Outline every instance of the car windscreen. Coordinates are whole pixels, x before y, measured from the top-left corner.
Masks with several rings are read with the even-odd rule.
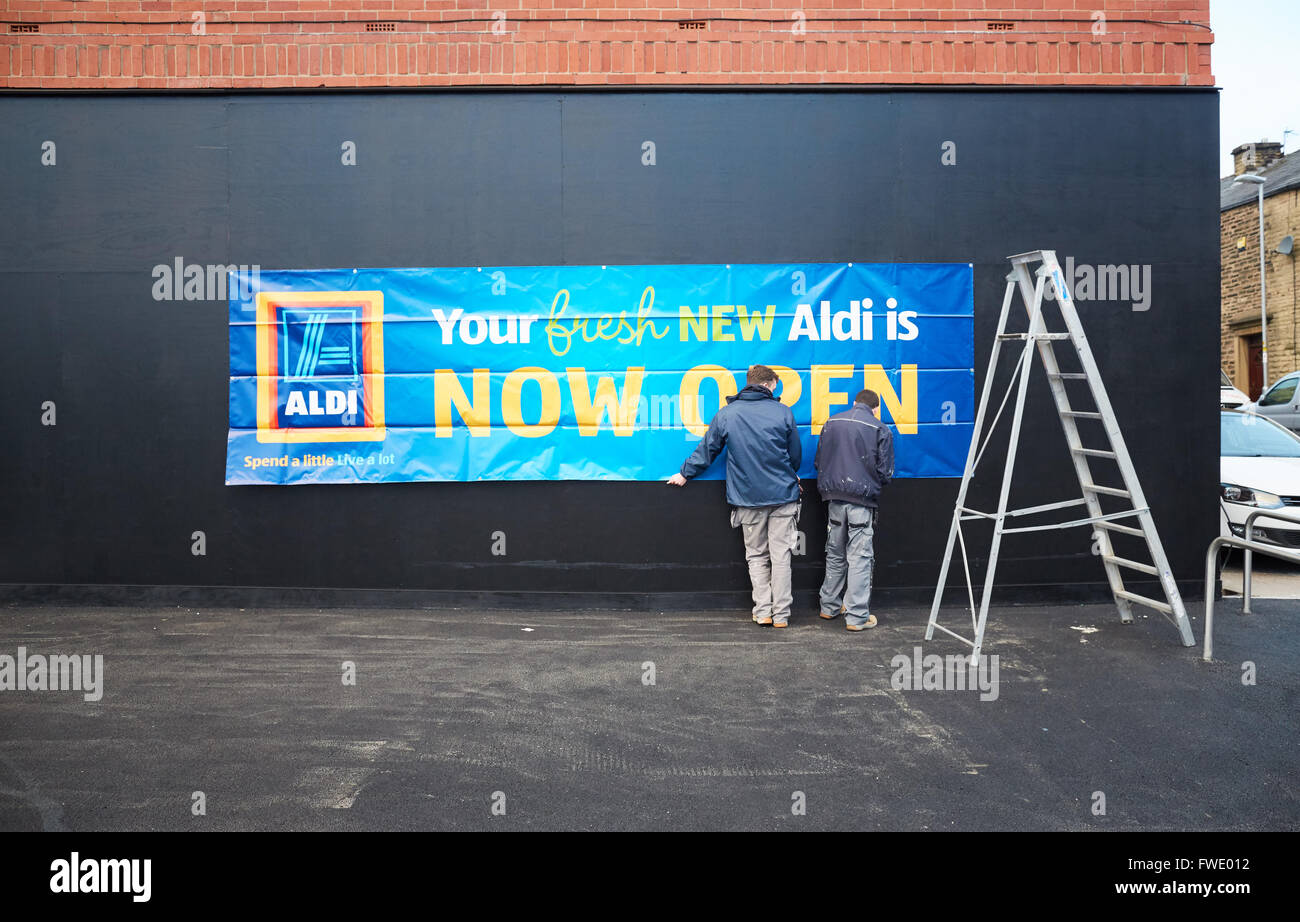
[[[1221,418],[1221,455],[1225,457],[1267,457],[1300,458],[1300,438],[1267,419],[1243,413],[1222,413]]]
[[[1231,387],[1233,386],[1229,378],[1223,370],[1221,370],[1221,387]]]

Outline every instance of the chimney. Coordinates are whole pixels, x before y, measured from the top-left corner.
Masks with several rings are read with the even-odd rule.
[[[1283,159],[1283,147],[1281,143],[1264,140],[1259,142],[1244,144],[1233,150],[1235,175],[1239,176],[1249,172],[1258,172],[1266,168],[1276,161]]]

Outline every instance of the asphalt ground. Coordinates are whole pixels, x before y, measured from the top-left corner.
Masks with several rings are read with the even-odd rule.
[[[962,652],[956,640],[922,643],[926,610],[879,611],[880,627],[858,635],[798,610],[788,631],[757,627],[745,611],[684,612],[424,610],[319,610],[10,606],[0,610],[0,654],[103,654],[102,699],[88,702],[80,691],[0,690],[0,830],[843,829],[880,830],[1242,830],[1299,828],[1300,604],[1261,599],[1253,616],[1239,617],[1240,599],[1218,603],[1214,664],[1204,664],[1158,613],[1123,626],[1111,605],[1003,607],[991,615],[985,653],[998,656],[997,698],[977,690],[899,689],[892,657]],[[1190,604],[1197,641],[1201,640],[1200,605]],[[345,662],[355,665],[355,685],[343,684]]]

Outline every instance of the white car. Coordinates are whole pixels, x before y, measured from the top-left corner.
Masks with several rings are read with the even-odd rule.
[[[1294,525],[1263,517],[1255,521],[1254,536],[1258,540],[1292,549],[1300,549],[1300,436],[1266,417],[1245,412],[1221,410],[1221,534],[1244,537],[1247,517],[1257,510],[1268,510],[1293,521]]]
[[[1248,396],[1234,386],[1226,373],[1221,368],[1221,408],[1228,409],[1238,409],[1250,402]]]

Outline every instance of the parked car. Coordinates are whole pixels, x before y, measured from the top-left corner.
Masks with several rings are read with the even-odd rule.
[[[1248,396],[1234,386],[1226,373],[1221,368],[1221,408],[1230,409],[1237,409],[1250,402]]]
[[[1300,548],[1300,436],[1266,417],[1247,412],[1221,410],[1221,534],[1244,537],[1246,520],[1250,513],[1263,508],[1295,520],[1294,526],[1267,517],[1258,519],[1253,533],[1258,540],[1294,549]]]
[[[1300,431],[1300,372],[1292,372],[1282,378],[1270,388],[1253,404],[1246,404],[1241,408],[1267,417],[1291,429]]]

